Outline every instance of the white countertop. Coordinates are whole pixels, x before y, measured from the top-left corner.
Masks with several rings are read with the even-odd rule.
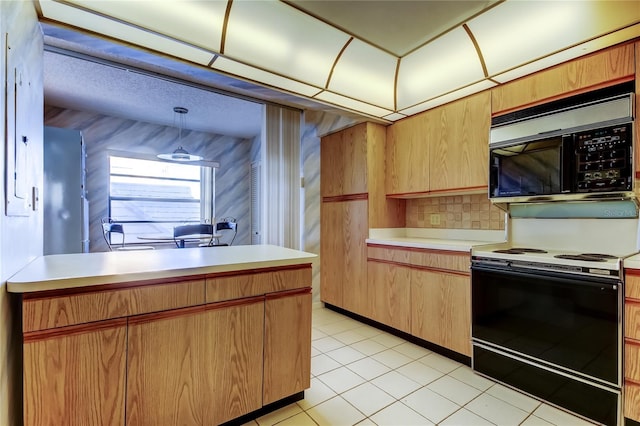
[[[640,270],[640,254],[636,254],[634,255],[629,257],[625,259],[624,258],[623,264],[624,268],[629,269],[636,269]]]
[[[427,249],[470,252],[471,248],[478,245],[491,244],[504,241],[504,231],[465,230],[447,229],[428,229],[406,228],[387,228],[383,229],[370,229],[369,234],[370,237],[365,241],[369,244],[380,244],[400,247],[421,248]]]
[[[246,246],[213,247],[115,252],[106,252],[40,256],[27,265],[8,280],[7,287],[9,292],[20,293],[136,281],[259,268],[310,263],[317,256],[314,254],[272,245],[252,245]]]

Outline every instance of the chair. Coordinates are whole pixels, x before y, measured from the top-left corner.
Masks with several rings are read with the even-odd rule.
[[[233,220],[227,220],[216,223],[216,234],[221,236],[216,238],[216,246],[228,246],[232,245],[236,237],[237,233],[237,223]],[[221,238],[229,242],[220,242]]]
[[[209,241],[201,246],[207,246],[212,245],[214,234],[212,224],[191,224],[189,225],[183,225],[174,227],[174,242],[178,248],[185,248],[185,241],[190,237],[197,239],[202,239],[205,235]]]
[[[152,246],[134,245],[129,246],[125,245],[125,236],[123,224],[115,223],[110,219],[102,219],[103,236],[108,247],[110,251],[114,251],[114,247],[119,251],[149,250],[153,250],[156,249]],[[114,244],[113,239],[113,234],[119,234],[121,237],[121,244]]]

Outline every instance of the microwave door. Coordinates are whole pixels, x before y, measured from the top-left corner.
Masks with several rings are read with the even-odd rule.
[[[493,148],[489,151],[492,170],[490,177],[490,193],[492,197],[524,197],[557,194],[563,190],[562,186],[563,160],[562,149],[563,141],[561,137],[554,137],[545,139],[530,141],[507,146]]]

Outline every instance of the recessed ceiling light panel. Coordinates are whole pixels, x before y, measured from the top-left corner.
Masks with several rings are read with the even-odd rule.
[[[468,22],[468,26],[476,39],[485,61],[489,75],[492,76],[584,42],[599,36],[637,23],[640,19],[640,2],[636,1],[603,0],[585,1],[559,1],[507,1]]]
[[[85,0],[65,0],[69,4],[74,4],[86,9],[97,12],[160,34],[164,34],[174,39],[184,41],[192,45],[219,52],[227,1],[196,1],[192,0],[170,1],[107,1]]]
[[[320,87],[324,87],[332,67],[341,50],[349,39],[348,35],[282,2],[270,1],[235,1],[231,7],[224,49],[224,55],[272,72]]]
[[[43,14],[46,18],[81,28],[119,40],[146,48],[203,65],[208,64],[213,57],[212,53],[171,39],[151,32],[142,30],[99,15],[49,0],[42,0],[39,2]]]
[[[479,57],[471,39],[463,28],[457,28],[401,59],[398,77],[397,89],[398,105],[399,110],[445,93],[484,79],[484,75]]]
[[[367,102],[394,110],[394,89],[397,58],[383,51],[361,41],[354,39],[345,50],[334,68],[328,88],[335,92],[345,94]]]

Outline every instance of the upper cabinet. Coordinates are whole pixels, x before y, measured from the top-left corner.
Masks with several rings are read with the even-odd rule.
[[[386,191],[389,196],[407,198],[427,195],[432,192],[443,193],[469,193],[486,191],[488,178],[488,144],[490,121],[490,93],[483,92],[428,111],[395,123],[387,128],[387,156]]]
[[[327,136],[322,138],[321,161],[322,172],[321,173],[321,197],[331,197],[367,193],[367,122]]]
[[[488,142],[490,126],[490,98],[489,93],[483,92],[460,101],[449,104],[427,115],[429,154],[429,191],[460,191],[469,192],[486,191],[488,183]]]
[[[604,50],[588,56],[558,65],[549,69],[499,86],[491,90],[492,115],[498,115],[524,108],[540,103],[596,89],[628,80],[632,80],[635,74],[634,57],[634,44],[629,43],[613,48]]]

